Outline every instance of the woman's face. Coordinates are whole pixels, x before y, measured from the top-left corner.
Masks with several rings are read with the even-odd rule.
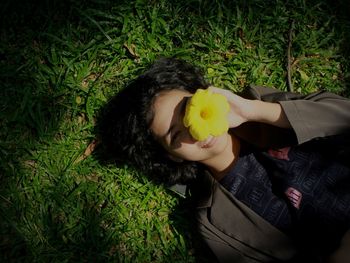
[[[187,91],[176,89],[160,92],[155,99],[153,107],[154,113],[154,118],[150,128],[157,141],[163,146],[173,160],[183,160],[196,161],[207,164],[214,158],[223,152],[228,143],[230,134],[226,133],[217,137],[210,137],[204,141],[196,141],[190,134],[188,128],[184,127],[183,120],[188,99],[193,95]]]

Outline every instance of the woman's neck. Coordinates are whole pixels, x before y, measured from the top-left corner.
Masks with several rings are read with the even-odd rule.
[[[215,179],[219,181],[220,180],[227,174],[234,165],[236,162],[238,158],[240,150],[240,143],[239,139],[235,136],[231,134],[229,136],[227,145],[222,153],[215,158],[208,167],[212,174]]]

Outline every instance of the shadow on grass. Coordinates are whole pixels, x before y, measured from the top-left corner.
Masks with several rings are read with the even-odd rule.
[[[34,153],[47,149],[52,141],[61,136],[61,124],[75,109],[74,103],[77,92],[65,79],[72,76],[66,75],[66,66],[61,62],[57,62],[54,47],[62,54],[72,52],[67,42],[57,47],[62,31],[79,39],[101,34],[95,24],[82,23],[82,16],[77,10],[88,8],[104,11],[117,4],[112,1],[1,1],[0,12],[1,16],[0,71],[1,82],[0,97],[0,251],[1,262],[25,262],[39,260],[106,262],[109,256],[109,242],[104,235],[97,205],[87,197],[85,201],[78,202],[72,192],[83,190],[84,186],[68,176],[67,165],[58,166],[54,171],[38,171],[38,160],[33,160]],[[204,20],[213,14],[212,7],[219,11],[219,6],[212,1],[201,1],[202,7],[195,1],[177,0],[166,3],[182,10],[184,15],[197,16]],[[319,7],[324,9],[325,22],[328,16],[334,16],[337,20],[335,24],[339,26],[342,20],[349,21],[349,4],[346,0],[330,1],[306,1],[310,9],[316,3],[328,3]],[[171,215],[174,228],[185,237],[194,229],[189,205],[185,200],[180,202],[177,211]],[[242,11],[250,9],[262,15],[266,14],[268,7],[272,8],[275,1],[242,1],[222,1],[233,13],[239,5]],[[341,32],[339,27],[335,29],[337,35],[345,34],[346,38],[342,46],[342,52],[347,64],[343,64],[344,82],[348,86],[344,94],[350,97],[350,51],[348,47],[350,40],[350,31]],[[77,222],[69,222],[69,214],[77,210],[77,205],[81,205],[78,214],[74,215],[80,226],[74,236],[66,236],[67,228]],[[290,1],[285,6],[290,9],[291,14],[299,8],[296,1]],[[200,242],[189,244],[199,251],[207,251]],[[205,261],[207,253],[196,252],[198,261]],[[53,156],[51,162],[63,162]],[[91,32],[89,34],[79,32],[80,29]],[[55,42],[47,37],[48,33],[52,38],[56,37]],[[196,234],[192,232],[193,239],[197,240]],[[129,2],[119,1],[121,6]],[[79,54],[72,54],[73,59]]]
[[[350,6],[350,2],[345,0],[338,0],[334,1],[330,0],[325,0],[325,16],[334,16],[336,21],[335,22],[335,27],[336,37],[341,37],[342,39],[340,46],[340,54],[343,58],[343,64],[341,65],[343,73],[342,80],[345,86],[344,91],[340,95],[350,98],[350,51],[349,47],[350,37],[350,12],[349,14]],[[318,0],[314,3],[318,4]]]
[[[73,184],[68,186],[61,182],[67,175],[67,166],[58,166],[66,160],[55,159],[39,160],[36,152],[47,150],[53,142],[62,136],[61,123],[71,113],[72,107],[67,105],[71,104],[74,94],[64,82],[64,64],[55,64],[53,46],[45,35],[50,33],[53,37],[65,27],[79,25],[79,18],[73,7],[86,4],[73,1],[1,1],[0,77],[1,81],[0,101],[0,262],[48,262],[52,260],[56,262],[78,261],[103,262],[108,256],[108,251],[103,250],[107,247],[100,228],[100,219],[98,213],[91,203],[85,202],[76,218],[80,220],[79,232],[76,237],[63,236],[72,223],[67,216],[75,211],[78,202],[68,196],[77,187]],[[51,171],[39,168],[46,162],[52,162],[45,167],[57,167]]]

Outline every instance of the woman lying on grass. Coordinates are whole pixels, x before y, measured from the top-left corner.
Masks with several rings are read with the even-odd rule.
[[[156,180],[169,185],[177,183],[190,185],[191,198],[195,198],[199,230],[206,242],[221,262],[269,262],[307,259],[311,262],[324,262],[336,249],[340,252],[332,255],[332,259],[342,259],[340,241],[350,226],[350,170],[349,163],[350,135],[350,100],[324,91],[305,96],[261,87],[249,87],[239,96],[227,90],[210,87],[199,70],[186,62],[175,59],[161,59],[112,99],[107,108],[101,126],[101,139],[115,157],[130,162]],[[210,92],[205,95],[221,94],[226,98],[214,106],[228,112],[224,120],[217,122],[219,126],[228,124],[230,130],[220,129],[208,135],[207,131],[203,134],[205,122],[197,124],[190,117],[195,118],[195,113],[189,113],[194,94],[199,88]],[[210,111],[198,114],[204,119],[214,112]]]

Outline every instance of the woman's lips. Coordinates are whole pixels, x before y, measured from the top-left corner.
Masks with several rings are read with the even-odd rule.
[[[215,138],[217,137],[209,136],[205,141],[201,141],[200,143],[200,147],[203,148],[208,148],[212,147],[215,143],[217,139]]]

